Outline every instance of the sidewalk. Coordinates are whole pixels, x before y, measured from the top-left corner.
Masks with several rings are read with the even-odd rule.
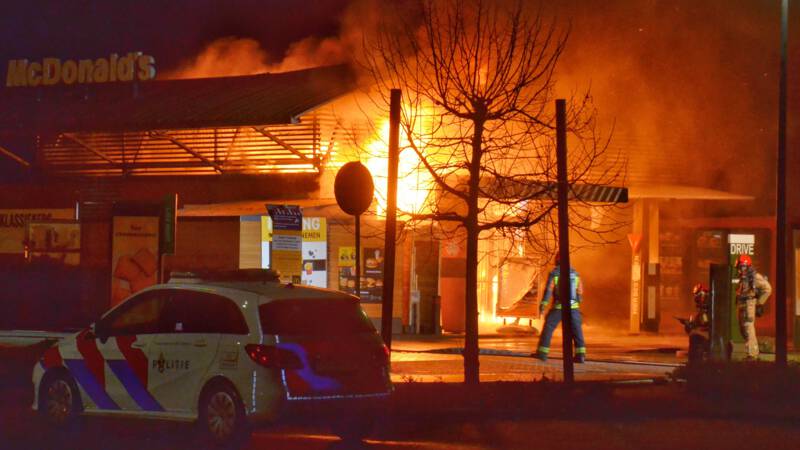
[[[587,363],[574,365],[576,381],[621,381],[666,379],[675,368],[685,363],[688,341],[685,335],[666,335],[650,334],[630,335],[605,328],[588,326],[584,328],[587,339]],[[538,339],[535,329],[525,326],[482,324],[479,340],[481,381],[534,381],[563,379],[563,367],[560,328],[553,336],[550,359],[545,363],[529,356],[536,347]],[[395,382],[463,382],[463,358],[464,334],[445,334],[439,335],[394,335],[392,345],[392,377]]]

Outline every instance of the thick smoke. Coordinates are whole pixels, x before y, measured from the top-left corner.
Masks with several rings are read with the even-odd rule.
[[[338,35],[325,37],[310,36],[290,44],[283,55],[270,55],[257,40],[247,37],[228,36],[215,40],[204,48],[200,54],[182,63],[177,69],[160,74],[160,79],[176,79],[250,75],[261,73],[274,73],[291,71],[336,64],[351,63],[354,56],[361,48],[363,34],[371,32],[380,10],[379,1],[367,0],[359,0],[351,3],[340,17],[341,27]]]
[[[610,150],[622,152],[628,158],[628,185],[685,184],[756,196],[756,202],[673,203],[664,209],[665,214],[699,216],[722,214],[733,216],[773,214],[778,85],[779,8],[777,2],[731,2],[727,0],[649,0],[633,2],[626,0],[568,0],[542,3],[541,10],[544,20],[554,20],[559,29],[570,31],[569,41],[557,69],[558,95],[565,96],[590,89],[604,134],[613,131]],[[380,0],[354,0],[342,17],[339,36],[306,38],[290,46],[284,55],[268,55],[254,39],[226,37],[209,45],[204,52],[167,76],[174,78],[238,75],[292,70],[350,61],[360,48],[363,34],[370,33],[383,9]],[[575,263],[584,275],[589,292],[587,306],[590,319],[609,318],[625,320],[629,295],[630,249],[622,233],[622,244],[576,255]],[[790,176],[790,196],[800,192]],[[790,153],[790,163],[800,166],[800,159]],[[613,266],[621,273],[608,274]]]
[[[598,2],[575,0],[560,4],[553,12],[561,20],[570,19],[571,36],[558,70],[561,90],[578,89],[591,85],[592,94],[605,123],[614,123],[612,147],[621,149],[629,155],[630,185],[643,184],[679,183],[753,195],[760,201],[732,206],[739,215],[771,214],[768,200],[773,195],[776,140],[778,68],[778,6],[769,2],[746,2],[671,0],[632,2],[619,0],[605,1],[601,12],[590,6]]]
[[[569,41],[557,69],[558,95],[565,96],[590,88],[604,131],[614,130],[610,149],[627,155],[629,165],[629,185],[682,183],[754,195],[760,201],[734,207],[739,214],[768,214],[774,187],[774,151],[776,147],[778,8],[763,2],[746,2],[674,0],[624,1],[569,0],[542,4],[541,12],[544,20],[553,20],[561,30],[570,29]],[[161,74],[160,78],[197,78],[279,72],[350,62],[360,49],[364,34],[372,33],[379,14],[397,10],[378,0],[353,0],[341,17],[339,35],[327,37],[308,37],[291,44],[283,55],[269,55],[254,38],[226,36],[211,43],[198,55],[184,62],[178,69]],[[746,173],[750,181],[742,184],[742,173]]]
[[[284,72],[340,63],[345,61],[345,54],[341,41],[337,38],[320,39],[315,37],[310,37],[291,44],[283,58],[276,62],[270,62],[271,58],[256,40],[249,38],[226,37],[213,41],[197,56],[181,64],[178,69],[161,74],[160,79],[177,79],[219,77]]]

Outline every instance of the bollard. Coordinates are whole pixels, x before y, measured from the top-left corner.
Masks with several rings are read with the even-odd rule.
[[[411,308],[410,329],[410,333],[414,334],[418,334],[419,330],[418,329],[418,307],[419,309],[418,303],[412,303]]]
[[[432,313],[433,321],[433,333],[436,335],[440,335],[442,330],[441,329],[441,319],[440,315],[441,311],[441,295],[435,295],[432,302],[433,308],[433,315]]]

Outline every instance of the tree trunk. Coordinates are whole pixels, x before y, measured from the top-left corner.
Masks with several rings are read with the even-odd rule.
[[[477,278],[478,266],[478,241],[479,237],[478,218],[479,185],[480,177],[480,164],[482,153],[482,143],[483,121],[476,121],[472,144],[472,158],[469,168],[470,175],[469,184],[468,207],[467,219],[465,224],[467,233],[466,264],[465,346],[464,353],[464,379],[466,384],[475,385],[479,384],[479,360]]]

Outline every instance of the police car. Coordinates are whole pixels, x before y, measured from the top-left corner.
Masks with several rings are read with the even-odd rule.
[[[328,407],[351,419],[364,419],[360,430],[366,433],[368,419],[392,391],[389,370],[389,351],[354,297],[337,291],[280,283],[273,272],[243,271],[174,277],[168,283],[156,285],[140,291],[103,315],[96,323],[48,349],[34,368],[35,408],[52,425],[66,425],[80,415],[120,416],[194,421],[213,443],[224,445],[247,437],[252,423],[276,421],[297,411]]]

